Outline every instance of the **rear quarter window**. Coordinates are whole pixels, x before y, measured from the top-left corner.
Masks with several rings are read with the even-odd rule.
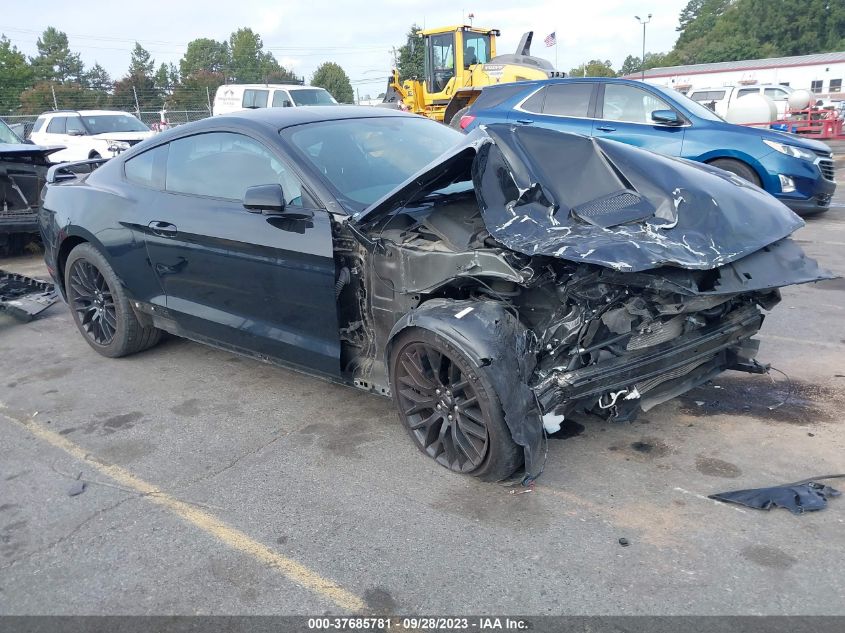
[[[44,117],[38,117],[35,122],[32,129],[31,133],[36,132],[40,132],[43,127],[46,120]]]
[[[125,177],[129,182],[146,187],[163,190],[165,185],[165,170],[169,145],[163,145],[137,155],[126,161],[124,165]]]
[[[488,109],[497,106],[515,96],[525,91],[525,87],[518,85],[508,85],[504,85],[483,89],[481,93],[472,106],[473,109]]]
[[[266,108],[268,103],[269,90],[258,90],[248,89],[244,91],[242,105],[245,108]]]

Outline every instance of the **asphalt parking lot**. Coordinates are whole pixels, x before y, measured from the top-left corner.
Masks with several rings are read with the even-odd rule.
[[[845,470],[845,280],[789,288],[762,328],[760,356],[792,379],[730,373],[623,426],[588,419],[550,440],[546,468],[534,492],[514,495],[506,488],[451,474],[417,452],[401,427],[389,401],[172,337],[148,352],[114,361],[96,355],[77,333],[66,306],[59,303],[29,325],[0,316],[0,614],[312,614],[344,612],[454,614],[845,614],[845,575],[840,557],[845,545],[845,498],[834,499],[825,511],[795,517],[784,510],[759,512],[706,499],[713,492],[777,484]],[[845,188],[840,184],[835,207],[795,234],[808,254],[839,274],[845,274]],[[38,255],[0,262],[0,267],[39,276],[47,274]],[[838,180],[845,183],[845,161],[838,162]],[[84,493],[68,496],[82,481],[88,482]]]

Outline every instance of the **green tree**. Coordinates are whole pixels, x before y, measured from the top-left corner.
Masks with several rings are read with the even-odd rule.
[[[0,112],[11,112],[18,108],[20,101],[20,94],[33,83],[33,72],[24,55],[4,36],[0,36]]]
[[[128,76],[137,78],[144,77],[152,80],[154,75],[155,61],[151,56],[150,52],[144,49],[137,41],[130,56],[130,64],[128,72]]]
[[[37,80],[62,83],[76,83],[81,84],[84,78],[84,66],[78,54],[70,52],[67,35],[53,27],[48,27],[37,41],[38,55],[31,59],[32,69]]]
[[[211,73],[223,73],[230,67],[230,50],[227,42],[219,42],[213,39],[205,38],[198,38],[188,43],[186,51],[179,63],[179,68],[182,78],[187,77],[196,72],[201,71]]]
[[[21,113],[26,114],[38,114],[54,108],[54,92],[57,106],[61,109],[87,109],[105,106],[107,96],[88,89],[77,83],[63,83],[40,82],[34,86],[26,90],[20,95]]]
[[[97,92],[107,93],[111,91],[113,87],[113,82],[108,72],[99,63],[95,63],[85,74],[84,85]]]
[[[263,50],[263,43],[260,36],[249,28],[241,28],[230,35],[229,46],[231,58],[229,72],[233,80],[237,83],[254,83],[263,82],[272,74],[283,70],[272,54]]]
[[[311,85],[321,87],[325,89],[340,103],[351,103],[354,101],[353,90],[348,76],[341,66],[333,62],[324,62],[316,70],[311,80]]]
[[[620,76],[630,75],[641,70],[641,60],[638,56],[628,55],[625,59],[619,72]]]
[[[599,60],[590,60],[590,61],[575,68],[570,69],[568,76],[573,77],[581,77],[585,76],[594,77],[616,77],[616,72],[612,69],[612,64],[610,60],[603,61]]]
[[[155,61],[149,52],[136,42],[135,46],[130,56],[130,63],[127,75],[114,84],[112,103],[115,107],[126,110],[136,110],[136,97],[137,103],[141,110],[159,110],[163,105],[162,94],[156,84]]]
[[[226,81],[222,72],[214,73],[201,70],[195,70],[175,87],[167,102],[169,110],[208,110],[209,102],[213,102],[214,95],[218,87]]]
[[[424,52],[423,39],[418,35],[422,28],[413,23],[406,35],[406,43],[398,48],[398,69],[401,82],[407,79],[416,78],[421,79],[424,75]]]

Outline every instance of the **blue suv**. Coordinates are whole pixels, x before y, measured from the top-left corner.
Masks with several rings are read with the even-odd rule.
[[[460,127],[467,131],[484,124],[507,122],[519,125],[535,125],[572,133],[611,139],[660,153],[706,163],[733,173],[761,187],[799,214],[807,215],[828,211],[835,186],[833,154],[826,144],[800,136],[728,123],[709,109],[674,90],[630,80],[601,78],[568,78],[514,83],[487,87],[460,121]]]

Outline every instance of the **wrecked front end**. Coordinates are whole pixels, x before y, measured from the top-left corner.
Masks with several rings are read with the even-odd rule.
[[[432,329],[481,365],[495,385],[513,441],[523,446],[528,477],[540,474],[543,430],[553,431],[566,416],[584,412],[623,422],[730,369],[754,372],[766,371],[755,359],[763,313],[779,303],[779,287],[831,277],[786,237],[804,223],[766,193],[723,172],[620,145],[546,130],[494,126],[468,137],[465,145],[362,213],[348,227],[354,239],[348,241],[349,268],[358,272],[359,312],[346,319],[347,354],[359,384],[384,391],[389,379],[382,356],[366,350],[389,350],[391,340],[407,326]]]
[[[40,194],[46,180],[46,175],[49,167],[48,156],[62,148],[48,148],[25,144],[0,144],[0,250],[14,251],[20,249],[15,243],[20,243],[38,232],[37,216]]]

